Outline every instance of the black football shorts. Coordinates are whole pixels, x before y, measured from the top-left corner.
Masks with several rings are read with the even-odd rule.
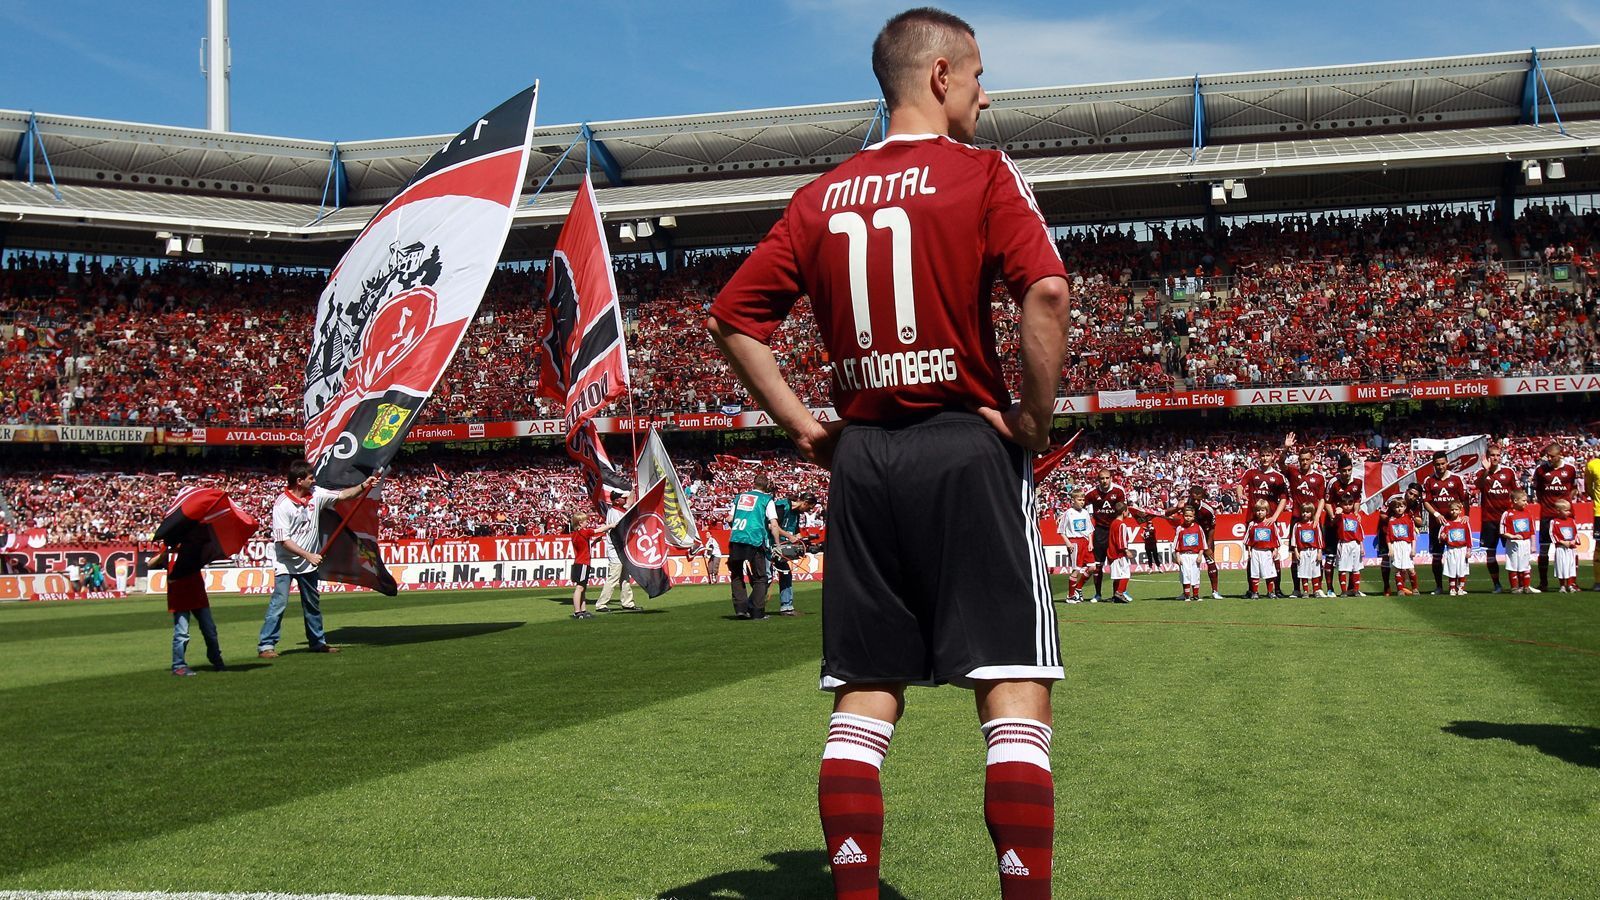
[[[828,546],[823,594],[824,657],[821,684],[824,690],[867,683],[970,684],[983,680],[1063,678],[1059,639],[1037,519],[1031,455],[1003,439],[982,418],[967,412],[942,412],[910,425],[891,427],[852,424],[843,431],[834,457],[829,495]]]
[[[575,586],[588,585],[593,575],[593,568],[588,565],[575,563],[571,566],[570,577],[571,584]]]

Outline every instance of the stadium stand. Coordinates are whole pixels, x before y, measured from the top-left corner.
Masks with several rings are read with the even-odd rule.
[[[1145,243],[1114,229],[1062,239],[1079,306],[1063,375],[1065,392],[1361,382],[1377,379],[1567,374],[1600,370],[1595,262],[1600,250],[1600,214],[1559,207],[1529,207],[1504,248],[1489,223],[1468,212],[1392,211],[1239,224],[1207,238],[1193,229],[1157,232]],[[0,423],[295,426],[303,360],[323,276],[297,273],[221,275],[195,266],[108,270],[15,256],[0,277]],[[654,264],[623,259],[617,277],[628,318],[637,412],[655,414],[748,405],[748,399],[712,346],[701,323],[711,298],[742,257],[739,253],[700,253],[667,274]],[[533,396],[543,280],[539,269],[504,269],[495,277],[476,321],[426,411],[426,422],[470,422],[542,418],[553,413]],[[805,303],[774,338],[774,351],[807,403],[826,405],[830,370]],[[1008,374],[1016,382],[1016,309],[997,294],[994,323]],[[1569,282],[1551,284],[1548,272],[1555,263],[1569,263]]]
[[[1331,475],[1330,455],[1341,450],[1363,461],[1390,463],[1405,470],[1425,464],[1428,455],[1410,450],[1411,437],[1442,437],[1438,420],[1420,414],[1394,423],[1354,417],[1341,422],[1280,425],[1222,418],[1160,425],[1103,423],[1080,438],[1065,461],[1040,485],[1042,510],[1051,515],[1065,506],[1071,485],[1089,485],[1102,468],[1113,470],[1136,506],[1167,508],[1186,496],[1191,485],[1202,486],[1223,511],[1233,511],[1233,489],[1259,448],[1282,447],[1287,433],[1294,432],[1297,456]],[[283,487],[282,459],[206,463],[134,455],[116,462],[87,460],[25,463],[0,474],[0,507],[14,510],[15,521],[0,530],[43,530],[52,544],[124,541],[149,535],[179,489],[199,483],[223,486],[247,511],[264,516]],[[385,479],[384,538],[566,533],[572,513],[586,507],[584,488],[574,464],[558,449],[523,448],[485,452],[429,449]],[[680,453],[676,461],[692,494],[692,508],[701,523],[722,525],[734,498],[759,469],[768,473],[781,493],[811,492],[826,497],[828,473],[802,462],[780,439],[771,439],[714,452]],[[1491,433],[1506,450],[1506,462],[1525,477],[1531,472],[1545,443],[1555,439],[1581,460],[1600,452],[1600,434],[1592,432],[1582,413],[1511,418],[1492,413],[1452,417],[1449,434]]]

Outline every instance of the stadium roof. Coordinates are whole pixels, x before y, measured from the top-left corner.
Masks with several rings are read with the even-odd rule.
[[[1498,197],[1507,187],[1523,193],[1600,191],[1600,45],[1563,49],[997,92],[980,125],[979,144],[1006,148],[1039,194],[1042,208],[1054,223],[1200,216],[1208,206],[1211,182],[1226,178],[1246,180],[1249,199],[1228,205],[1233,213]],[[328,262],[448,135],[332,143],[0,110],[0,239],[7,246],[150,253],[156,229],[206,235],[207,255],[238,260]],[[537,127],[526,195],[550,176],[550,187],[520,213],[507,257],[541,254],[555,236],[539,227],[560,222],[588,156],[594,168],[602,211],[611,219],[679,216],[672,238],[678,247],[748,242],[766,229],[795,189],[883,133],[882,111],[876,100],[811,106]],[[1529,188],[1508,176],[1523,159],[1565,159],[1567,180]],[[30,134],[38,134],[31,184],[23,165]]]

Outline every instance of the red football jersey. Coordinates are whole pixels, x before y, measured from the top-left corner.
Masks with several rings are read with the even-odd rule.
[[[571,533],[570,538],[574,553],[574,563],[582,565],[590,565],[592,560],[592,551],[591,546],[597,535],[596,530],[589,528],[580,528]]]
[[[1284,474],[1276,470],[1263,470],[1253,467],[1245,472],[1240,483],[1244,489],[1248,503],[1252,506],[1259,500],[1267,501],[1269,512],[1276,509],[1278,501],[1288,496],[1288,484]]]
[[[1119,485],[1114,484],[1109,488],[1103,489],[1097,486],[1086,493],[1085,500],[1092,511],[1095,527],[1109,527],[1117,516],[1116,505],[1126,499],[1126,491]]]
[[[1442,477],[1430,472],[1422,481],[1422,490],[1424,499],[1443,515],[1448,515],[1450,502],[1461,502],[1465,507],[1468,503],[1468,492],[1464,481],[1459,475],[1448,473]]]
[[[1251,520],[1246,525],[1246,544],[1249,549],[1275,550],[1279,544],[1279,539],[1277,531],[1273,524],[1267,521]]]
[[[710,314],[728,328],[766,343],[802,293],[810,296],[824,346],[833,365],[833,404],[845,421],[887,421],[933,410],[981,405],[1004,409],[1010,402],[995,344],[990,288],[998,274],[1019,303],[1034,282],[1066,273],[1030,190],[1007,156],[934,135],[892,135],[797,191],[783,215],[717,297]]]
[[[1410,514],[1404,514],[1387,518],[1384,525],[1385,534],[1389,543],[1414,543],[1416,538],[1416,523]]]
[[[1533,478],[1533,486],[1544,517],[1555,516],[1555,501],[1563,499],[1572,501],[1578,484],[1578,474],[1573,466],[1566,464],[1553,467],[1546,461],[1541,461],[1534,471]]]
[[[1341,514],[1338,520],[1340,542],[1360,542],[1364,540],[1364,533],[1361,516],[1353,514]]]
[[[1361,479],[1353,477],[1348,480],[1341,480],[1336,476],[1328,481],[1326,499],[1330,504],[1339,505],[1359,504],[1364,498],[1364,486]]]
[[[1555,519],[1551,525],[1551,532],[1552,541],[1558,545],[1563,544],[1576,544],[1578,533],[1576,520],[1571,517]]]
[[[1501,533],[1503,538],[1512,538],[1524,540],[1531,540],[1537,530],[1535,517],[1536,507],[1530,506],[1520,510],[1509,509],[1502,513],[1500,520]]]
[[[1450,548],[1471,547],[1472,532],[1469,520],[1465,518],[1450,521],[1443,525],[1441,530],[1444,544]]]
[[[1482,510],[1486,519],[1499,516],[1511,508],[1511,492],[1519,487],[1517,475],[1514,470],[1507,466],[1502,465],[1493,471],[1486,469],[1479,472],[1475,480],[1475,486],[1479,493]]]
[[[1125,517],[1114,520],[1110,529],[1107,549],[1108,559],[1113,560],[1126,557],[1129,550],[1136,542],[1141,529],[1139,523],[1130,517]]]
[[[1286,472],[1290,486],[1290,492],[1296,507],[1303,503],[1311,503],[1314,507],[1325,499],[1327,478],[1320,473],[1313,471],[1303,471],[1296,467],[1286,467]]]
[[[1316,522],[1304,520],[1297,520],[1293,527],[1294,547],[1301,550],[1322,548],[1322,529]]]
[[[1208,545],[1207,531],[1197,523],[1190,525],[1180,525],[1175,533],[1173,546],[1178,553],[1199,553],[1205,550]]]

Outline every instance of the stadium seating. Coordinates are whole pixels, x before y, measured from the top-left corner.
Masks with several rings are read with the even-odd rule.
[[[1142,244],[1116,228],[1076,233],[1059,242],[1075,288],[1074,326],[1063,374],[1064,392],[1350,382],[1378,379],[1575,373],[1600,370],[1595,260],[1600,251],[1600,216],[1530,207],[1507,242],[1472,213],[1399,212],[1237,224],[1208,237],[1195,227],[1155,232]],[[323,275],[231,273],[178,266],[104,269],[13,256],[0,284],[0,423],[297,426],[305,352]],[[698,411],[749,402],[701,327],[711,299],[744,256],[733,252],[692,254],[670,274],[647,257],[618,259],[617,280],[628,323],[637,413]],[[552,417],[553,409],[533,396],[543,277],[539,271],[505,269],[492,282],[479,315],[423,416],[432,423]],[[780,363],[807,403],[826,404],[831,369],[815,335],[809,304],[803,301],[772,342]],[[1016,309],[996,291],[995,330],[1009,378],[1017,379]],[[1535,270],[1511,273],[1505,256],[1520,264],[1567,263],[1586,286],[1552,285]]]

